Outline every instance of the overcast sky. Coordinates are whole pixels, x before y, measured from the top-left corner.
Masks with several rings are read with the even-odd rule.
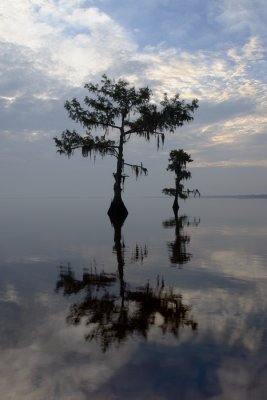
[[[115,168],[115,159],[97,159],[95,163],[78,155],[69,160],[57,154],[52,138],[71,126],[64,107],[64,101],[75,96],[82,100],[86,94],[84,82],[98,81],[104,72],[111,78],[124,78],[136,86],[150,85],[156,95],[180,93],[181,97],[189,101],[198,97],[200,108],[196,111],[194,121],[166,137],[165,147],[157,152],[156,143],[137,139],[127,144],[127,161],[137,163],[141,161],[149,168],[149,175],[136,182],[134,176],[128,179],[126,185],[128,194],[160,195],[161,188],[170,185],[174,178],[166,170],[169,150],[181,147],[193,156],[191,185],[199,188],[203,194],[231,194],[266,193],[267,167],[267,63],[266,59],[267,37],[267,13],[266,0],[90,0],[1,0],[0,11],[0,146],[1,196],[18,196],[103,195],[112,197],[112,172]]]

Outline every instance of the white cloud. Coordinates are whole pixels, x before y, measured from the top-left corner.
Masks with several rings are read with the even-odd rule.
[[[258,38],[252,36],[249,40],[241,49],[231,48],[226,51],[199,51],[195,53],[184,52],[180,53],[179,50],[171,49],[163,50],[159,48],[149,49],[144,55],[139,57],[147,63],[146,75],[148,79],[155,80],[158,84],[159,91],[175,92],[179,91],[184,97],[189,98],[196,95],[200,100],[211,100],[215,103],[244,96],[256,96],[263,91],[262,82],[249,76],[249,71],[247,70],[250,65],[255,65],[260,61],[266,65],[264,58],[264,50]]]
[[[215,20],[221,24],[226,33],[235,34],[248,32],[253,35],[260,34],[266,37],[266,23],[267,13],[265,0],[255,0],[252,2],[249,0],[224,0],[222,1],[218,1],[213,3],[210,8],[211,14]]]
[[[69,124],[63,105],[66,99],[75,96],[83,98],[82,86],[85,81],[97,79],[103,73],[116,77],[124,77],[137,86],[147,84],[153,88],[156,97],[161,97],[163,92],[179,92],[182,98],[190,99],[196,96],[200,101],[200,109],[196,111],[194,123],[186,127],[186,133],[181,132],[181,142],[184,147],[194,148],[195,153],[202,154],[197,165],[266,165],[265,156],[258,143],[266,132],[266,122],[265,111],[267,103],[266,63],[264,37],[260,31],[252,30],[244,37],[241,46],[229,41],[213,50],[180,50],[166,43],[155,46],[148,45],[141,50],[134,40],[134,36],[98,7],[89,7],[85,1],[41,1],[19,0],[16,4],[16,14],[12,2],[5,0],[1,4],[2,22],[0,27],[1,75],[1,87],[0,110],[3,130],[10,133],[18,133],[27,140],[40,138],[44,135],[50,137],[61,131]],[[222,9],[218,1],[210,10],[210,18],[215,16],[226,29],[230,20],[230,10],[234,12],[232,18],[239,18],[243,11],[250,8],[246,1],[240,1],[234,11],[234,2],[224,0]],[[235,160],[228,157],[223,146],[232,145],[236,153]],[[249,141],[251,152],[244,157],[244,147]],[[211,148],[218,159],[211,158]],[[243,146],[242,155],[238,150],[238,146]],[[12,137],[5,134],[3,141]],[[255,18],[256,9],[252,11]]]
[[[82,8],[78,6],[86,2],[77,2],[70,4],[64,1],[57,3],[53,1],[45,2],[33,2],[25,0],[20,0],[16,5],[17,11],[14,15],[14,8],[11,2],[6,1],[2,4],[3,16],[0,31],[1,40],[20,47],[23,52],[27,51],[27,56],[33,67],[45,74],[69,81],[70,84],[79,85],[90,75],[106,71],[114,62],[118,61],[135,48],[134,44],[123,29],[118,25],[107,15],[96,8]]]

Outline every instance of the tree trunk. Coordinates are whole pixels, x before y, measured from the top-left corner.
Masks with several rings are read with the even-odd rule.
[[[178,210],[179,210],[179,206],[177,196],[175,196],[175,199],[172,207],[175,214],[177,214]]]
[[[179,208],[178,200],[179,192],[179,180],[177,177],[175,181],[176,185],[175,198],[173,203],[173,207],[172,207],[175,214],[178,212]]]
[[[127,209],[122,200],[121,194],[122,190],[122,183],[123,161],[123,152],[124,134],[123,127],[121,130],[119,146],[117,162],[117,169],[115,174],[114,175],[115,182],[114,185],[114,197],[112,201],[108,211],[108,215],[112,218],[113,217],[125,220],[124,219],[127,217],[128,213]]]

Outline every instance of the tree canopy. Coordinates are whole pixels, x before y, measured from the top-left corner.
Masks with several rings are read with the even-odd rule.
[[[170,196],[174,196],[173,209],[175,213],[179,210],[178,198],[184,199],[188,198],[190,193],[193,192],[195,196],[196,194],[200,195],[198,189],[190,190],[189,189],[185,190],[184,185],[182,181],[191,179],[191,172],[187,170],[187,164],[193,162],[191,156],[182,149],[176,150],[171,150],[169,154],[169,163],[167,169],[175,173],[175,188],[165,188],[161,191],[165,194]]]
[[[77,149],[81,149],[81,154],[85,157],[98,154],[102,156],[111,155],[117,159],[117,169],[113,175],[115,180],[112,213],[127,212],[121,198],[122,187],[125,177],[124,170],[125,166],[130,166],[137,176],[142,173],[147,174],[147,170],[141,162],[137,164],[128,163],[124,160],[123,153],[125,143],[129,141],[132,135],[142,136],[149,141],[151,136],[157,137],[157,145],[164,142],[166,132],[174,133],[177,128],[193,119],[193,114],[198,105],[198,101],[194,98],[191,103],[187,103],[176,94],[171,98],[165,93],[159,104],[154,103],[152,91],[147,87],[137,89],[121,78],[117,81],[109,79],[106,75],[103,75],[100,84],[87,83],[84,87],[89,93],[84,99],[84,106],[75,97],[70,101],[66,101],[65,106],[70,118],[81,125],[84,131],[80,134],[75,130],[65,130],[60,137],[54,138],[58,153],[70,157]],[[117,139],[107,137],[112,130],[118,133]]]

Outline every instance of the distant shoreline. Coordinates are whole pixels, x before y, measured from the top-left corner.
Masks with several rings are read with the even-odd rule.
[[[225,198],[248,199],[267,199],[267,194],[250,194],[246,195],[204,195],[201,197],[206,198]]]
[[[97,199],[106,199],[108,196],[100,195],[93,195],[95,196],[85,194],[83,195],[78,195],[74,196],[70,195],[40,195],[38,196],[34,195],[22,196],[18,195],[2,196],[0,194],[0,200],[14,199],[25,200],[34,199],[38,200],[39,199],[43,200],[52,199],[58,200],[65,199],[83,199],[88,198],[88,199],[92,198]],[[218,199],[222,198],[237,199],[267,199],[267,194],[248,194],[246,195],[201,195],[200,198],[211,198]],[[124,198],[154,198],[165,199],[168,197],[161,195],[129,195],[125,194]],[[199,199],[198,195],[195,199]],[[191,199],[195,197],[190,197]]]

